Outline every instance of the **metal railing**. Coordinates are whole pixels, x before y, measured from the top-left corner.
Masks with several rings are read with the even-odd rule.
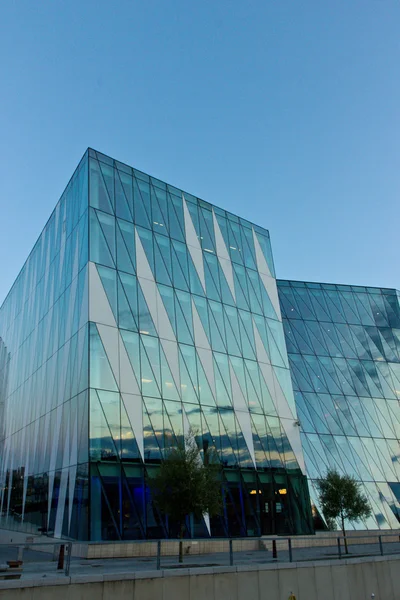
[[[374,534],[350,535],[346,537],[330,535],[252,538],[207,538],[182,540],[182,562],[179,562],[179,540],[174,539],[126,541],[118,542],[77,542],[56,540],[0,544],[0,579],[8,579],[55,576],[67,576],[94,573],[124,573],[128,572],[207,567],[302,562],[324,560],[341,560],[349,558],[400,554],[400,537],[398,532],[391,534]]]
[[[0,544],[0,580],[9,579],[17,579],[24,575],[46,576],[51,573],[62,574],[66,576],[70,575],[71,562],[73,542],[61,542],[59,540],[52,542],[32,542],[6,543]]]

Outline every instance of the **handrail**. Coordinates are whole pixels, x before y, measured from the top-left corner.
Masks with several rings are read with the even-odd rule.
[[[400,529],[395,533],[388,533],[384,532],[378,533],[347,534],[343,536],[342,532],[332,532],[332,535],[316,535],[312,536],[290,535],[286,536],[276,535],[272,535],[245,537],[214,537],[192,538],[157,538],[126,540],[106,540],[102,541],[80,540],[76,540],[57,538],[50,538],[54,541],[48,541],[49,539],[46,535],[46,541],[39,541],[31,542],[26,540],[22,540],[18,542],[0,542],[0,546],[52,546],[61,544],[96,545],[135,544],[164,543],[170,543],[181,542],[185,543],[196,542],[224,542],[229,543],[229,540],[236,541],[245,541],[249,542],[256,541],[266,541],[270,540],[283,541],[291,539],[292,541],[301,540],[317,541],[322,540],[331,540],[335,545],[337,538],[345,539],[349,542],[356,539],[373,538],[378,539],[380,535],[383,539],[391,537],[396,537],[400,542]]]

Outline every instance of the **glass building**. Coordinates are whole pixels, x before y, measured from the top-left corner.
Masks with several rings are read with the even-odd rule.
[[[145,480],[162,460],[166,450],[187,435],[193,436],[203,457],[212,449],[222,465],[221,486],[223,513],[218,517],[195,522],[188,517],[188,531],[195,536],[248,536],[272,533],[311,533],[313,528],[298,417],[293,392],[268,231],[97,152],[89,149],[85,154],[1,308],[0,313],[1,511],[0,526],[78,539],[105,540],[169,537],[175,533],[172,524],[155,511]]]
[[[356,525],[361,528],[379,529],[398,528],[400,518],[400,405],[400,310],[398,294],[396,290],[278,280],[278,287],[297,411],[301,426],[302,445],[313,503],[318,506],[314,484],[330,467],[353,476],[360,482],[370,504],[372,513],[369,519]]]

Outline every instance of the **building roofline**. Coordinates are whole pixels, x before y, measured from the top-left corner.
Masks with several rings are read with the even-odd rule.
[[[270,239],[270,234],[269,229],[257,223],[233,213],[227,209],[223,208],[200,197],[191,192],[186,191],[180,187],[172,183],[166,181],[154,175],[152,175],[125,162],[119,160],[92,147],[87,148],[90,157],[90,151],[96,152],[96,155],[101,155],[108,159],[116,162],[128,168],[138,172],[146,176],[159,181],[175,189],[180,191],[188,196],[192,197],[207,205],[211,208],[215,208],[228,214],[256,228],[263,230],[268,236]]]
[[[291,284],[304,284],[297,287],[305,287],[311,289],[318,289],[319,285],[323,289],[327,289],[338,288],[344,291],[360,291],[377,290],[395,293],[400,295],[400,291],[395,288],[391,288],[367,285],[364,286],[360,285],[348,284],[329,282],[320,282],[301,280],[286,279],[280,278],[276,278],[277,284],[285,282]]]

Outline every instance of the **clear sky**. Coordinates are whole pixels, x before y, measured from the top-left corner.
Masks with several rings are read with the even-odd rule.
[[[85,149],[90,146],[270,229],[277,275],[286,278],[400,288],[398,249],[400,214],[400,0],[106,0],[16,0],[2,3],[0,18],[0,300],[6,295]]]

